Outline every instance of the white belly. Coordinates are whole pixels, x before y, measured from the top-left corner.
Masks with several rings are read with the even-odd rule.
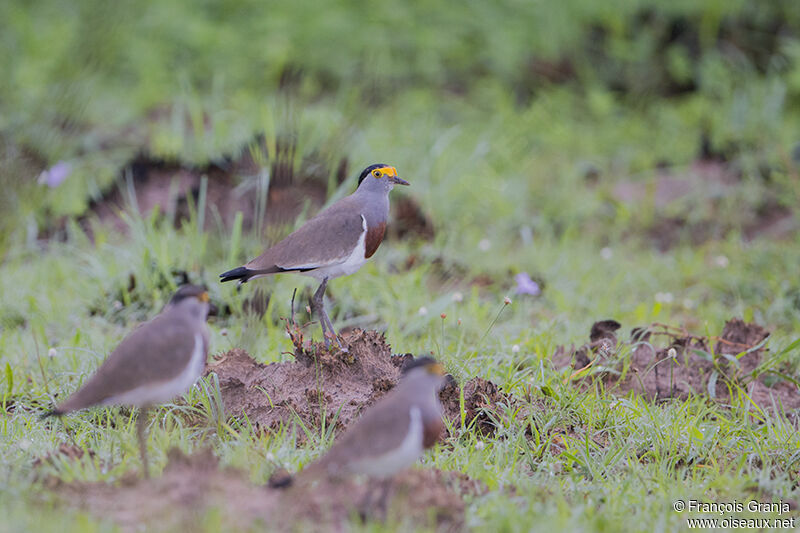
[[[145,406],[159,404],[168,402],[187,391],[197,380],[203,372],[206,355],[201,334],[195,334],[195,342],[189,363],[179,375],[167,381],[160,381],[139,387],[111,397],[102,402],[101,405],[122,405]]]
[[[363,266],[366,261],[365,255],[366,251],[366,247],[365,243],[367,231],[367,226],[365,217],[361,214],[363,230],[359,238],[355,248],[351,254],[341,262],[318,268],[312,271],[301,273],[304,275],[316,278],[321,281],[325,278],[331,279],[352,274],[359,270]]]
[[[378,457],[373,457],[353,463],[350,468],[354,473],[367,475],[372,477],[381,478],[389,477],[410,466],[417,461],[424,451],[423,440],[423,424],[420,409],[413,405],[410,410],[410,422],[408,432],[400,446]]]

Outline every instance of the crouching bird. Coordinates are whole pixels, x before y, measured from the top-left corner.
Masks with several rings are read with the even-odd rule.
[[[329,451],[298,474],[294,479],[284,478],[270,484],[274,487],[284,487],[292,485],[305,485],[323,477],[334,479],[352,475],[364,475],[382,483],[378,505],[383,509],[392,477],[418,460],[426,448],[432,447],[439,438],[444,429],[443,412],[438,393],[445,382],[444,366],[429,357],[421,357],[406,366],[403,377],[393,389],[371,407],[336,440]]]
[[[399,178],[394,167],[383,164],[373,164],[364,169],[359,177],[357,190],[352,194],[336,202],[309,220],[298,229],[245,265],[220,274],[221,282],[237,280],[240,285],[252,279],[285,272],[292,272],[316,278],[321,282],[312,299],[312,308],[319,318],[326,347],[330,345],[330,337],[334,337],[340,348],[344,349],[324,307],[324,294],[329,280],[354,273],[375,253],[383,239],[389,212],[388,194],[396,184],[409,185],[407,181]]]
[[[139,407],[140,411],[137,418],[137,433],[145,478],[149,476],[145,434],[146,417],[150,406],[167,402],[187,391],[201,375],[204,369],[208,352],[209,336],[206,321],[210,308],[209,297],[205,288],[186,284],[177,290],[161,313],[126,336],[86,383],[62,403],[42,417],[59,416],[93,406],[125,405]]]

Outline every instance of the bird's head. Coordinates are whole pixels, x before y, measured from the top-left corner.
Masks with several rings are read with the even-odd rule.
[[[437,390],[443,386],[446,380],[447,373],[443,365],[431,357],[425,356],[416,358],[403,367],[403,373],[404,379],[410,379],[419,380],[433,384]]]
[[[358,182],[358,190],[362,190],[387,193],[393,189],[395,184],[404,185],[410,185],[407,181],[397,176],[397,168],[381,163],[368,166],[361,172]]]
[[[183,285],[174,293],[167,305],[168,308],[176,308],[190,313],[191,315],[205,320],[213,306],[210,302],[209,295],[205,287],[194,285]]]

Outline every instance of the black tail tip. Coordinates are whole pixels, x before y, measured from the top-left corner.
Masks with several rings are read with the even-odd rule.
[[[293,476],[285,469],[279,468],[271,475],[268,481],[268,487],[274,489],[285,489],[289,487],[293,484],[294,480]]]
[[[253,272],[245,267],[239,267],[221,274],[220,275],[220,282],[225,282],[235,280],[240,280],[240,283],[245,283],[251,276]]]

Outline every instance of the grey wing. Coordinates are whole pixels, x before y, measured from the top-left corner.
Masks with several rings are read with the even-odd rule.
[[[153,384],[172,379],[181,373],[189,363],[196,343],[201,342],[205,351],[206,344],[201,332],[194,332],[188,322],[178,317],[167,315],[160,315],[139,327],[125,338],[85,384],[56,410],[66,412],[79,409],[100,403],[109,398],[137,388],[146,384]]]
[[[390,403],[381,401],[370,409],[337,440],[326,455],[320,460],[326,465],[336,465],[346,463],[350,461],[380,456],[400,445],[409,430],[411,419],[410,413],[411,405],[406,402],[394,402]]]
[[[364,232],[364,221],[358,210],[350,209],[349,202],[335,204],[307,222],[284,239],[247,264],[246,268],[254,270],[268,270],[276,267],[281,270],[311,270],[345,261],[350,255]]]

